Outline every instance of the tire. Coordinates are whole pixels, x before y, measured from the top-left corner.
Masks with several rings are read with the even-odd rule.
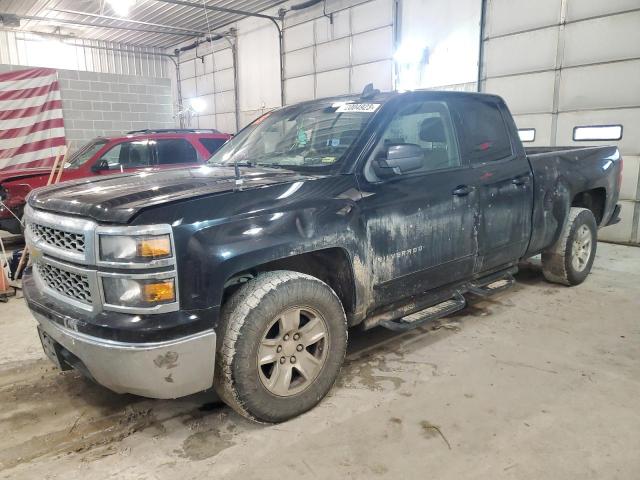
[[[558,241],[546,251],[542,253],[542,260],[543,274],[548,281],[571,286],[581,284],[590,273],[596,253],[597,241],[597,225],[594,215],[589,209],[572,207],[569,213],[569,217]]]
[[[288,420],[313,408],[329,391],[336,379],[344,359],[347,342],[347,327],[346,316],[339,298],[329,286],[312,276],[290,271],[274,271],[260,275],[237,290],[223,306],[219,328],[216,361],[215,388],[219,396],[238,413],[253,420],[273,423]]]

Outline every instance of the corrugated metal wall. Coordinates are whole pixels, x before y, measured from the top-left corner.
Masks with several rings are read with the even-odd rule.
[[[30,66],[38,66],[73,70],[167,78],[175,76],[173,64],[168,64],[166,60],[150,53],[165,53],[160,49],[142,48],[110,42],[83,40],[67,40],[63,43],[52,38],[25,32],[0,31],[0,64]],[[103,48],[113,48],[126,51],[110,51]]]
[[[623,208],[621,224],[603,229],[600,233],[601,239],[629,243],[639,243],[640,189],[638,180],[640,165],[640,0],[627,0],[489,0],[487,5],[483,71],[483,90],[501,95],[506,99],[519,127],[535,129],[535,141],[525,145],[585,145],[617,143],[624,157],[623,184],[621,194]],[[577,142],[572,139],[574,126],[623,124],[623,138],[617,142]]]

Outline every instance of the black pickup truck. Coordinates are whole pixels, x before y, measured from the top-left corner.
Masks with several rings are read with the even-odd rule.
[[[313,407],[332,387],[344,359],[348,327],[410,329],[464,307],[466,294],[488,295],[511,285],[519,260],[542,253],[543,273],[548,280],[569,285],[581,284],[590,271],[596,251],[597,228],[616,222],[622,162],[617,147],[561,148],[525,152],[504,100],[493,95],[420,91],[384,94],[368,88],[363,95],[310,101],[263,114],[230,141],[199,168],[119,175],[67,183],[36,190],[28,197],[26,236],[33,262],[23,281],[25,297],[36,319],[45,353],[62,369],[76,368],[111,390],[158,398],[174,398],[213,388],[230,406],[249,418],[269,422],[284,421]]]

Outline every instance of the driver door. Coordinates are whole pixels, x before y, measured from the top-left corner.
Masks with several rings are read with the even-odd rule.
[[[456,136],[448,105],[445,101],[434,100],[433,94],[416,93],[401,100],[391,118],[384,125],[373,152],[363,170],[361,185],[363,192],[362,203],[373,273],[374,306],[379,306],[465,278],[472,274],[477,248],[474,229],[478,207],[476,191],[471,186],[472,173],[459,154]],[[391,146],[402,144],[418,145],[423,151],[422,165],[410,171],[380,177],[376,162],[383,161]]]

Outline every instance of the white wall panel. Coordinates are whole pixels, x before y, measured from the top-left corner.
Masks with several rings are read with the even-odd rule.
[[[555,67],[559,27],[551,27],[549,28],[501,37],[490,40],[485,43],[485,74],[489,76],[496,76],[515,73],[520,73],[551,69]]]
[[[193,78],[189,78],[181,81],[182,91],[182,95],[184,100],[197,96],[196,79],[194,76]]]
[[[179,66],[181,79],[186,79],[194,77],[196,76],[195,61],[193,60],[186,60],[188,61],[181,62]]]
[[[481,2],[477,0],[402,0],[400,11],[401,24],[399,48],[404,51],[415,51],[414,63],[427,58],[421,57],[421,49],[428,49],[428,63],[419,68],[407,68],[403,65],[397,72],[398,87],[403,89],[424,88],[459,85],[477,82],[478,69]]]
[[[351,47],[349,38],[343,38],[328,43],[320,44],[316,47],[316,68],[318,72],[320,72],[349,66],[350,62],[350,53]]]
[[[232,91],[225,92],[217,93],[216,92],[215,97],[216,113],[227,113],[235,111],[234,94]]]
[[[316,79],[316,98],[320,98],[345,94],[349,94],[349,69],[341,69],[318,73]]]
[[[376,88],[382,91],[389,91],[393,89],[393,84],[392,75],[393,67],[391,59],[382,61],[352,67],[351,82],[351,93],[360,93],[368,83],[373,83]]]
[[[634,200],[639,201],[640,199],[638,188],[640,172],[640,156],[624,155],[623,158],[624,164],[621,189],[620,194],[620,198],[626,200]]]
[[[287,102],[290,104],[312,99],[314,98],[314,75],[294,78],[285,81],[285,91]]]
[[[314,31],[312,21],[284,29],[284,35],[285,51],[287,52],[298,49],[311,46],[314,44]]]
[[[200,76],[196,77],[197,93],[200,96],[206,94],[213,93],[214,89],[214,81],[213,72],[208,74],[204,74]]]
[[[209,128],[213,129],[216,128],[216,116],[214,115],[200,115],[198,118],[198,128],[209,129]]]
[[[223,91],[233,90],[234,86],[234,73],[233,69],[227,69],[215,73],[215,89],[216,93]]]
[[[347,9],[348,10],[343,10],[333,13],[333,24],[331,27],[331,38],[335,39],[340,38],[347,36],[351,34],[351,27],[350,23],[351,15],[351,10]]]
[[[489,0],[487,10],[486,27],[486,35],[490,37],[498,35],[502,35],[550,25],[557,23],[560,17],[560,0]]]
[[[638,243],[637,237],[633,240],[634,225],[633,223],[634,211],[636,207],[636,202],[627,200],[622,200],[618,202],[622,208],[620,216],[621,220],[618,224],[600,229],[598,232],[598,240],[604,240],[619,243]]]
[[[216,114],[216,128],[223,132],[233,132],[236,130],[235,121],[235,113],[225,113],[223,114]]]
[[[566,26],[563,66],[570,66],[640,57],[640,11],[623,15],[616,15],[578,22]],[[640,1],[636,2],[640,8]]]
[[[309,47],[291,52],[286,55],[285,70],[287,79],[288,78],[305,75],[314,73],[314,51],[313,47]]]
[[[214,54],[210,53],[202,56],[195,60],[196,75],[203,75],[207,73],[213,73],[213,55]]]
[[[567,20],[572,21],[579,19],[625,11],[626,10],[636,9],[640,7],[638,0],[568,0],[567,13]]]
[[[524,144],[526,147],[531,146],[549,146],[551,142],[552,116],[551,114],[536,114],[534,115],[514,115],[514,119],[516,124],[519,129],[534,128],[535,130],[535,138],[534,142],[528,142]]]
[[[640,60],[573,68],[563,70],[560,85],[560,110],[587,109],[621,107],[640,106]]]
[[[607,143],[617,144],[623,154],[640,155],[640,108],[635,108],[631,109],[617,109],[601,110],[583,111],[560,113],[558,116],[558,145],[580,145],[585,146],[602,144],[602,142],[576,142],[572,140],[573,127],[583,125],[600,125],[623,124],[623,137],[620,141]]]
[[[507,101],[512,114],[550,113],[553,108],[553,88],[555,76],[554,72],[542,72],[540,73],[486,79],[485,88],[487,92],[494,93],[503,97]]]
[[[201,95],[198,97],[204,101],[204,110],[199,115],[211,115],[216,113],[216,106],[214,94],[209,94],[207,95]]]
[[[393,53],[393,34],[392,27],[387,27],[352,36],[352,60],[353,64],[365,63],[384,59],[392,57]]]
[[[375,0],[352,8],[352,18],[351,23],[354,34],[365,31],[375,29],[392,24],[393,20],[393,0]]]
[[[216,71],[224,69],[228,69],[233,68],[233,57],[232,52],[230,48],[226,48],[222,50],[215,51],[213,55],[214,59],[214,67]]]

